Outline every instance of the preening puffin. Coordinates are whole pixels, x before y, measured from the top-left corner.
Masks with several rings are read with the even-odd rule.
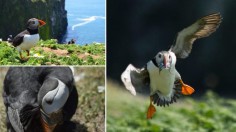
[[[8,131],[15,132],[41,132],[64,131],[60,128],[67,125],[75,112],[77,107],[78,101],[78,94],[74,83],[73,72],[71,68],[67,67],[10,67],[5,77],[4,84],[3,97],[6,110],[7,117],[6,122]],[[74,130],[68,130],[67,127],[67,131],[72,131]]]
[[[127,89],[134,95],[136,95],[136,88],[144,88],[144,86],[150,86],[150,105],[148,109],[147,116],[148,119],[152,118],[156,110],[153,103],[159,106],[163,106],[168,105],[177,101],[175,100],[181,96],[179,95],[191,95],[194,91],[194,89],[186,84],[184,84],[182,80],[180,75],[176,69],[175,66],[177,59],[175,58],[186,58],[190,53],[192,48],[193,42],[197,39],[209,36],[211,34],[216,31],[220,24],[222,19],[220,13],[215,13],[204,17],[196,21],[195,23],[179,32],[177,36],[175,44],[171,46],[171,48],[167,51],[161,51],[151,60],[142,68],[137,68],[130,64],[128,66],[121,76],[121,79]]]
[[[30,49],[35,46],[36,46],[37,42],[38,42],[40,37],[39,36],[38,28],[46,24],[44,21],[34,18],[32,18],[28,20],[27,24],[27,28],[16,36],[14,38],[12,41],[13,46],[17,49],[20,55],[20,58],[23,60],[27,60],[28,58],[23,58],[22,55],[22,50],[28,51],[27,52],[27,56],[29,57]]]

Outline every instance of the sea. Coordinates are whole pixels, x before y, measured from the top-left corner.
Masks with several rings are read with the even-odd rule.
[[[64,41],[65,43],[71,40],[71,39],[75,39],[77,44],[83,45],[87,44],[96,43],[105,43],[105,23],[106,19],[105,14],[105,0],[66,0],[66,4],[65,7],[67,11],[68,24],[67,31],[66,35],[64,37]]]

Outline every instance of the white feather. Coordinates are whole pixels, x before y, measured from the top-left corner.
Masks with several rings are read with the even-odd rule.
[[[33,47],[36,46],[36,45],[39,40],[39,34],[35,34],[33,35],[24,35],[23,42],[18,46],[15,48],[20,52],[22,50],[28,50]]]
[[[167,96],[171,93],[174,86],[175,76],[175,68],[170,69],[162,69],[161,73],[160,71],[159,73],[159,68],[155,66],[152,62],[153,61],[149,61],[149,63],[147,65],[147,69],[149,73],[150,79],[150,83],[151,91],[150,95],[156,94],[155,93],[159,90],[163,95]]]
[[[136,68],[131,64],[130,63],[124,72],[123,72],[121,76],[121,80],[122,80],[127,90],[128,90],[132,93],[130,94],[136,95],[136,91],[133,85],[132,85],[130,73],[132,70],[136,70]]]
[[[175,67],[176,61],[176,57],[174,53],[170,51],[169,52],[169,53],[172,59],[171,68],[169,69],[165,69],[165,68],[160,71],[159,72],[159,68],[154,65],[152,61],[149,61],[147,64],[147,68],[150,78],[150,88],[151,92],[150,95],[155,95],[153,94],[158,93],[159,96],[162,100],[171,101],[171,98],[174,92],[174,83],[176,79],[176,77],[179,77],[179,73],[176,71]]]

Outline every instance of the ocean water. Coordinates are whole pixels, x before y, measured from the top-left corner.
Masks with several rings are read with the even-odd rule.
[[[68,42],[69,40],[74,39],[76,40],[76,43],[83,45],[85,44],[89,44],[95,42],[101,43],[105,43],[105,20],[106,22],[105,13],[105,0],[66,0],[66,6],[68,22],[67,33],[64,38],[64,41]]]

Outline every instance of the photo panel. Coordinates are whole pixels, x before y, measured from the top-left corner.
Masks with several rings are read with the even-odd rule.
[[[32,65],[30,66],[39,65],[105,65],[105,23],[106,19],[105,12],[105,0],[70,0],[48,1],[43,0],[19,1],[11,1],[3,0],[0,4],[3,5],[1,9],[0,31],[0,65]]]
[[[44,132],[53,131],[57,132],[74,131],[85,132],[90,131],[105,132],[105,67],[0,67],[0,80],[2,97],[0,99],[0,132],[12,131],[23,132],[23,131],[40,132]]]
[[[236,95],[235,84],[236,78],[235,44],[236,25],[235,12],[236,3],[231,0],[227,1],[213,0],[190,0],[186,1],[182,0],[153,0],[149,1],[139,0],[108,0],[107,3],[107,132],[125,131],[146,132],[169,132],[186,131],[190,132],[207,131],[235,131],[235,110],[236,106],[235,93]]]
[[[106,116],[105,118],[106,104],[106,37],[106,0],[59,0],[55,1],[41,0],[19,1],[12,1],[2,0],[0,3],[1,7],[0,34],[0,91],[1,95],[0,100],[0,132],[96,132],[105,132]]]

